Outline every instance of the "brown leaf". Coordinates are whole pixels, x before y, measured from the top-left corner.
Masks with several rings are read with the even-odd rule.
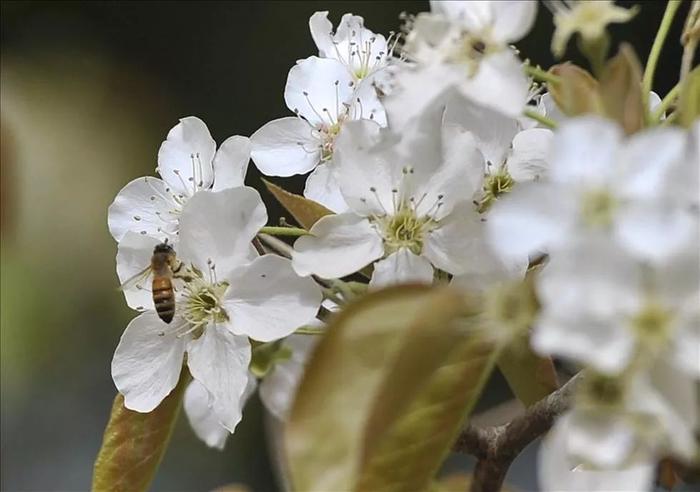
[[[571,117],[590,113],[601,114],[602,106],[598,90],[598,83],[589,72],[567,61],[567,63],[556,65],[550,68],[549,72],[559,77],[559,81],[555,83],[548,83],[548,90],[557,105],[564,114]]]
[[[103,442],[94,466],[92,488],[93,492],[138,492],[147,490],[164,454],[181,405],[184,390],[190,379],[188,371],[183,369],[178,385],[161,403],[156,409],[149,413],[140,413],[126,409],[123,404],[123,396],[119,393],[114,401],[109,422],[105,430]]]
[[[264,179],[262,181],[271,193],[302,227],[308,230],[322,217],[333,214],[333,212],[322,205],[305,197],[291,193],[276,185]]]
[[[619,123],[628,135],[643,129],[645,112],[642,94],[642,71],[640,63],[632,47],[624,42],[620,47],[617,55],[608,61],[601,76],[599,90],[605,115]]]
[[[548,357],[541,357],[534,353],[529,345],[529,338],[523,337],[515,340],[503,349],[498,361],[498,366],[514,394],[525,406],[530,406],[548,395],[559,387],[557,375],[552,359]]]

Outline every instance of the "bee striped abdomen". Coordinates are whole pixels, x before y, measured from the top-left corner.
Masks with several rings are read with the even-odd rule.
[[[157,276],[153,279],[152,286],[152,292],[155,308],[158,315],[165,323],[170,323],[174,317],[175,309],[175,298],[172,283],[170,278],[166,276],[159,277]]]

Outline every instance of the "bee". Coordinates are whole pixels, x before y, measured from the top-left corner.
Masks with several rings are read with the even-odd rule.
[[[175,297],[173,284],[173,280],[181,270],[183,264],[176,257],[175,251],[166,241],[155,246],[149,266],[129,279],[121,285],[120,289],[125,290],[135,285],[140,288],[138,283],[146,279],[151,273],[153,274],[152,285],[152,296],[156,312],[161,320],[167,323],[171,322],[175,313]]]

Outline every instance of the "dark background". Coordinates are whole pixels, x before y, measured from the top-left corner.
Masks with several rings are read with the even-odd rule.
[[[269,120],[289,114],[284,105],[283,90],[288,70],[296,60],[316,54],[306,23],[315,10],[330,10],[334,24],[345,11],[363,15],[369,28],[382,34],[399,28],[399,12],[416,13],[427,9],[427,2],[2,2],[1,166],[2,256],[1,378],[2,392],[1,489],[6,490],[88,490],[93,463],[114,394],[109,368],[113,350],[132,313],[124,305],[114,270],[115,246],[106,228],[106,208],[123,185],[137,176],[154,173],[158,146],[179,117],[196,115],[204,119],[218,143],[233,134],[249,135]],[[276,488],[266,448],[259,402],[255,399],[246,410],[245,418],[223,453],[206,449],[181,420],[154,486],[155,490],[209,490],[227,483],[242,483],[262,492]],[[630,40],[644,62],[666,4],[641,1],[641,13],[627,25],[613,27],[614,38]],[[681,52],[678,41],[688,2],[681,10],[660,61],[654,88],[663,96],[677,81]],[[553,28],[550,13],[540,6],[538,21],[531,34],[518,45],[523,55],[547,68],[554,62],[548,49]],[[531,452],[513,467],[510,482],[526,490],[535,487]],[[489,401],[503,398],[503,385],[497,378],[490,388]],[[269,196],[265,195],[273,222],[281,213]],[[259,175],[251,165],[248,183],[260,189]],[[301,190],[303,179],[284,180],[286,188]]]

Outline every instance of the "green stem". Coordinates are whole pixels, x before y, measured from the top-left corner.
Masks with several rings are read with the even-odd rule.
[[[319,335],[324,334],[326,330],[322,328],[310,326],[303,326],[295,330],[294,334],[307,335]]]
[[[559,77],[540,68],[530,65],[524,65],[524,69],[525,73],[537,80],[546,82],[551,83],[558,83],[562,80]]]
[[[271,235],[280,236],[292,236],[297,237],[311,234],[306,230],[301,228],[289,227],[265,226],[258,232]]]
[[[680,82],[673,87],[656,108],[651,115],[651,122],[658,122],[662,117],[665,113],[668,108],[674,103],[680,92],[681,86]]]
[[[649,94],[652,89],[653,78],[660,54],[664,43],[671,26],[674,17],[681,3],[681,0],[670,0],[667,4],[666,9],[652,46],[644,72],[642,83],[642,88],[643,106],[649,115]]]
[[[551,129],[557,128],[557,123],[549,118],[531,109],[527,109],[523,111],[523,115],[532,119]]]
[[[345,304],[345,301],[336,295],[336,292],[332,289],[326,288],[322,288],[323,297],[329,300],[330,300],[336,304],[336,305],[341,306]]]

